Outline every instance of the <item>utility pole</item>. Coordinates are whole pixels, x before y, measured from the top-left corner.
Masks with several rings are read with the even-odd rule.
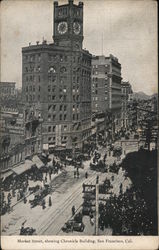
[[[99,213],[99,207],[98,203],[99,189],[99,184],[96,184],[96,208],[95,212],[96,210],[95,217],[95,235],[98,235],[98,231],[99,225],[98,227]]]

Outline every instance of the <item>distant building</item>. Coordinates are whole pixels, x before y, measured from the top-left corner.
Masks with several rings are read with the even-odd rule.
[[[15,87],[16,83],[14,82],[0,82],[0,96],[1,98],[10,96],[14,96],[16,94]]]
[[[68,4],[58,6],[58,2],[54,2],[54,43],[49,44],[44,40],[41,45],[38,41],[36,45],[30,45],[22,49],[23,66],[22,73],[22,88],[23,100],[27,106],[35,106],[39,111],[44,121],[43,126],[43,143],[48,145],[50,147],[63,147],[69,149],[76,147],[78,148],[82,148],[83,142],[91,135],[91,54],[86,50],[82,49],[83,35],[83,3],[80,1],[78,5],[74,4],[72,0],[69,0]]]
[[[130,100],[130,97],[132,94],[133,93],[131,84],[128,82],[126,82],[122,81],[121,86],[121,90],[122,94],[121,97],[122,102],[121,119],[121,125],[122,127],[127,129],[131,123],[131,118],[129,113],[129,109],[128,105]]]
[[[104,112],[110,111],[112,114],[113,118],[113,122],[112,124],[114,132],[120,130],[121,124],[121,86],[121,64],[119,63],[117,58],[112,55],[108,56],[110,57],[100,56],[93,56],[92,61],[92,112]]]

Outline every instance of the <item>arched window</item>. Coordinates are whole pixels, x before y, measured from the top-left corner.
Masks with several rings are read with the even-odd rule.
[[[48,73],[56,73],[56,71],[55,67],[51,66],[48,71]]]
[[[61,73],[65,73],[67,71],[65,67],[63,67],[65,66],[61,67],[60,72]]]

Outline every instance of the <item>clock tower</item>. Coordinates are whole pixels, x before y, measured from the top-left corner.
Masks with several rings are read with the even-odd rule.
[[[67,4],[58,6],[58,2],[56,0],[54,3],[54,34],[53,36],[54,42],[57,46],[61,46],[70,47],[77,50],[82,49],[83,35],[83,3],[81,2],[80,1],[78,5],[73,4],[73,0],[69,0]]]

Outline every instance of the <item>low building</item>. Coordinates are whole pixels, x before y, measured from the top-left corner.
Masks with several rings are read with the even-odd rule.
[[[14,96],[16,93],[15,87],[16,83],[14,82],[0,82],[0,96],[1,98],[10,96]]]

